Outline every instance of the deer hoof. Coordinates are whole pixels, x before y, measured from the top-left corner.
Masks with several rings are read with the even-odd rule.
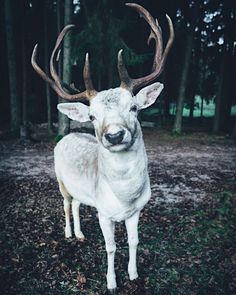
[[[81,242],[84,242],[85,238],[85,237],[81,231],[80,233],[76,234],[76,238]]]
[[[138,273],[136,272],[132,273],[130,273],[129,276],[130,280],[134,280],[138,278]]]
[[[72,236],[71,228],[65,228],[65,237],[67,238],[71,238]]]

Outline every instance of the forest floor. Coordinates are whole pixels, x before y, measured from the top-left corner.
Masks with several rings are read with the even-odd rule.
[[[201,294],[236,294],[236,174],[236,146],[230,139],[199,133],[177,137],[152,129],[144,129],[144,135],[149,161],[149,167],[152,190],[152,198],[142,211],[139,228],[140,242],[138,250],[138,267],[140,278],[132,282],[128,280],[127,267],[128,255],[127,238],[123,222],[116,225],[117,252],[116,257],[116,270],[119,294],[184,294],[188,295]],[[86,239],[83,243],[74,238],[64,239],[64,222],[63,203],[58,188],[53,169],[53,154],[54,142],[22,143],[17,140],[0,141],[0,289],[1,294],[33,295],[74,294],[106,294],[106,254],[104,244],[95,209],[81,205],[81,226]]]

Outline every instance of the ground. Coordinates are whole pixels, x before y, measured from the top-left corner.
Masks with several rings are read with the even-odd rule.
[[[174,137],[154,129],[144,129],[144,135],[149,161],[149,167],[152,190],[152,197],[141,214],[139,230],[140,240],[138,251],[138,267],[140,278],[133,282],[129,281],[127,271],[128,252],[126,231],[123,223],[117,224],[116,229],[117,252],[116,257],[116,271],[119,290],[118,294],[184,294],[188,295],[201,294],[236,294],[236,237],[235,233],[236,221],[235,207],[236,199],[236,145],[229,139],[198,133],[178,137]],[[81,209],[81,221],[86,240],[82,243],[73,238],[64,239],[64,219],[62,198],[59,193],[53,169],[53,153],[54,143],[43,142],[23,143],[17,141],[9,140],[0,142],[1,153],[0,160],[0,286],[1,294],[33,295],[44,294],[106,294],[106,254],[104,244],[95,209],[84,206]]]

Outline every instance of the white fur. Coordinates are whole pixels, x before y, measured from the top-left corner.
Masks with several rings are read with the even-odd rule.
[[[140,125],[137,119],[137,112],[131,110],[134,105],[139,109],[145,108],[153,103],[163,88],[163,84],[155,83],[144,88],[134,97],[126,89],[118,88],[100,92],[91,102],[89,108],[81,103],[65,104],[59,104],[58,109],[70,117],[79,121],[86,120],[91,115],[96,118],[93,122],[97,138],[87,134],[72,133],[64,137],[55,148],[55,169],[61,192],[65,198],[64,205],[66,217],[66,224],[65,233],[66,237],[71,237],[71,231],[68,214],[68,205],[72,197],[72,209],[74,220],[74,233],[80,239],[84,238],[80,228],[79,213],[79,204],[82,203],[96,207],[98,211],[99,221],[105,241],[108,260],[107,281],[108,289],[116,289],[116,283],[114,265],[114,257],[116,249],[114,237],[114,222],[125,220],[128,235],[129,251],[129,260],[128,269],[130,280],[137,279],[136,255],[138,242],[138,221],[140,212],[149,199],[151,194],[147,165],[147,158]],[[114,134],[122,129],[125,133],[121,143],[113,145],[105,138],[106,133]]]

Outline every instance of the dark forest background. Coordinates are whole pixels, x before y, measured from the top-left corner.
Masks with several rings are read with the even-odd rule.
[[[65,25],[71,23],[77,26],[65,40],[58,70],[66,83],[74,82],[76,88],[84,90],[82,74],[85,53],[90,52],[93,80],[98,91],[119,85],[117,69],[117,52],[123,47],[126,63],[132,76],[137,78],[151,72],[152,59],[154,52],[154,44],[147,45],[147,39],[150,33],[148,25],[131,9],[125,6],[125,1],[105,0],[94,1],[90,0],[50,0],[4,0],[0,6],[0,87],[1,91],[0,108],[0,117],[1,135],[9,134],[20,135],[24,138],[30,137],[31,125],[47,122],[49,133],[65,135],[69,130],[69,120],[62,115],[58,116],[56,105],[59,98],[33,70],[30,61],[32,51],[35,44],[39,42],[38,63],[48,73],[50,55],[58,34]],[[165,70],[159,78],[165,85],[165,89],[157,103],[139,117],[143,121],[151,121],[152,125],[167,128],[177,135],[188,130],[205,130],[216,133],[236,134],[236,60],[235,56],[236,36],[236,17],[235,12],[236,4],[234,0],[201,0],[197,1],[171,0],[150,0],[146,1],[136,0],[135,2],[144,6],[153,16],[157,17],[162,28],[164,42],[168,40],[169,34],[166,13],[171,17],[175,30],[175,41],[167,60]]]
[[[148,47],[147,42],[150,31],[148,24],[120,0],[0,0],[0,295],[107,294],[106,279],[107,260],[104,243],[95,208],[81,205],[81,225],[86,238],[83,243],[75,238],[65,239],[64,230],[63,200],[59,192],[53,166],[53,150],[57,141],[70,131],[93,132],[89,123],[79,124],[58,113],[56,104],[62,100],[31,67],[31,56],[34,46],[38,43],[38,63],[48,74],[50,56],[59,33],[65,25],[73,23],[75,27],[63,42],[58,71],[66,84],[74,83],[73,87],[84,91],[82,72],[86,52],[89,52],[92,70],[92,78],[97,91],[120,85],[117,69],[117,53],[122,47],[126,65],[132,78],[141,77],[150,73],[155,49],[153,40]],[[172,18],[175,31],[175,40],[168,56],[165,68],[158,80],[164,83],[165,87],[157,102],[140,114],[141,126],[154,128],[142,128],[147,154],[152,197],[141,213],[139,227],[140,241],[137,260],[140,278],[132,281],[128,280],[127,265],[128,257],[127,236],[123,222],[116,224],[117,255],[116,260],[118,294],[201,295],[236,295],[236,287],[236,93],[236,0],[135,0],[157,18],[162,29],[164,46],[168,40],[169,32],[166,13]]]

